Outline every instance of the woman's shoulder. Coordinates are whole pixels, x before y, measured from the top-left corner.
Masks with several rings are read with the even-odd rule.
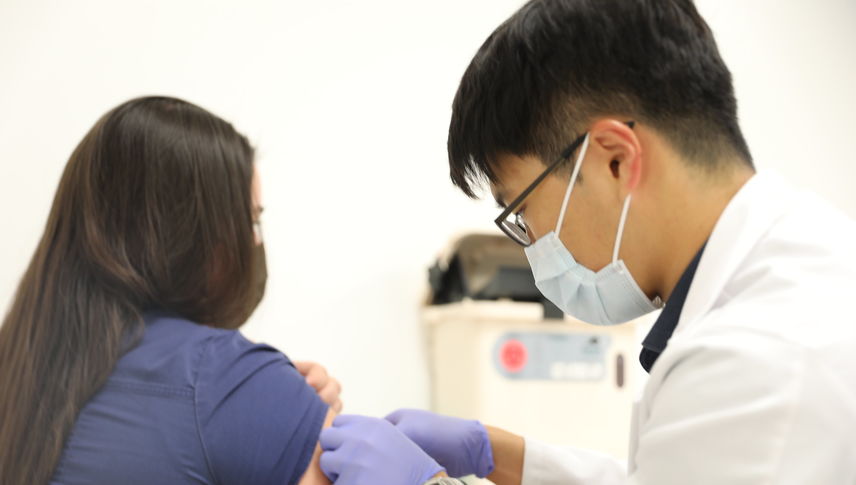
[[[113,379],[141,380],[146,382],[186,388],[194,388],[200,373],[216,374],[236,366],[241,370],[250,372],[256,368],[275,361],[291,365],[286,356],[270,345],[253,343],[236,330],[216,328],[194,322],[178,315],[165,312],[146,312],[144,316],[144,325],[133,347],[118,360]]]

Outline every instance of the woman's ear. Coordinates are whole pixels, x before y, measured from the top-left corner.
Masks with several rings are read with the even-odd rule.
[[[638,137],[628,123],[614,119],[602,119],[593,124],[590,133],[590,142],[596,145],[607,163],[614,181],[618,183],[618,188],[623,197],[633,191],[638,185],[641,179],[642,171],[642,148]]]

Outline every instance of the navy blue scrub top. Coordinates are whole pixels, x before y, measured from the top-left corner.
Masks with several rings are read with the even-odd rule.
[[[251,343],[237,331],[216,329],[164,314],[146,314],[146,332],[138,346],[121,357],[104,387],[83,407],[72,430],[51,483],[59,485],[140,484],[296,484],[305,471],[315,449],[327,408],[285,355],[270,346]]]

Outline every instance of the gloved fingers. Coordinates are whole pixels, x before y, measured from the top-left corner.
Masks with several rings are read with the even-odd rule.
[[[432,478],[435,477],[441,473],[444,473],[448,475],[447,469],[440,465],[435,463],[433,468],[429,468],[426,476],[422,479],[422,483],[426,482]]]
[[[406,409],[399,409],[387,415],[384,419],[385,419],[394,425],[398,425],[401,420],[404,419],[407,414],[410,410]]]
[[[388,414],[383,418],[393,424],[397,424],[404,416],[404,409],[398,409]]]
[[[331,482],[335,483],[339,477],[345,464],[341,452],[335,451],[324,451],[321,456],[319,462],[320,467],[323,473],[329,478]]]
[[[348,427],[366,422],[375,419],[366,416],[356,415],[350,415],[344,414],[336,417],[333,422],[333,427],[339,428],[343,428]]]
[[[322,430],[319,437],[319,443],[323,451],[331,451],[336,450],[342,446],[347,441],[348,433],[347,431],[337,427],[333,426]]]
[[[323,450],[332,450],[337,449],[350,439],[357,439],[362,437],[364,433],[359,432],[356,428],[361,425],[369,425],[373,421],[380,421],[375,418],[357,415],[340,415],[333,419],[332,427],[322,430],[319,441]]]

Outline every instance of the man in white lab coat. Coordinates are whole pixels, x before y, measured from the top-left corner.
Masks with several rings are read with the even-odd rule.
[[[502,485],[648,484],[655,485],[856,484],[856,223],[818,198],[801,192],[772,175],[757,174],[739,126],[730,73],[719,55],[712,33],[690,0],[532,0],[490,36],[467,68],[454,103],[448,143],[452,181],[472,197],[479,182],[486,182],[503,210],[496,224],[526,249],[539,290],[566,312],[593,324],[620,324],[666,305],[643,345],[639,363],[651,374],[634,414],[628,464],[585,450],[559,449],[481,423],[402,409],[384,419],[344,416],[322,434],[322,467],[338,485],[377,483],[404,485],[453,482],[444,476],[477,474]],[[806,160],[806,169],[823,170],[823,160]],[[564,416],[543,416],[560,423]]]

